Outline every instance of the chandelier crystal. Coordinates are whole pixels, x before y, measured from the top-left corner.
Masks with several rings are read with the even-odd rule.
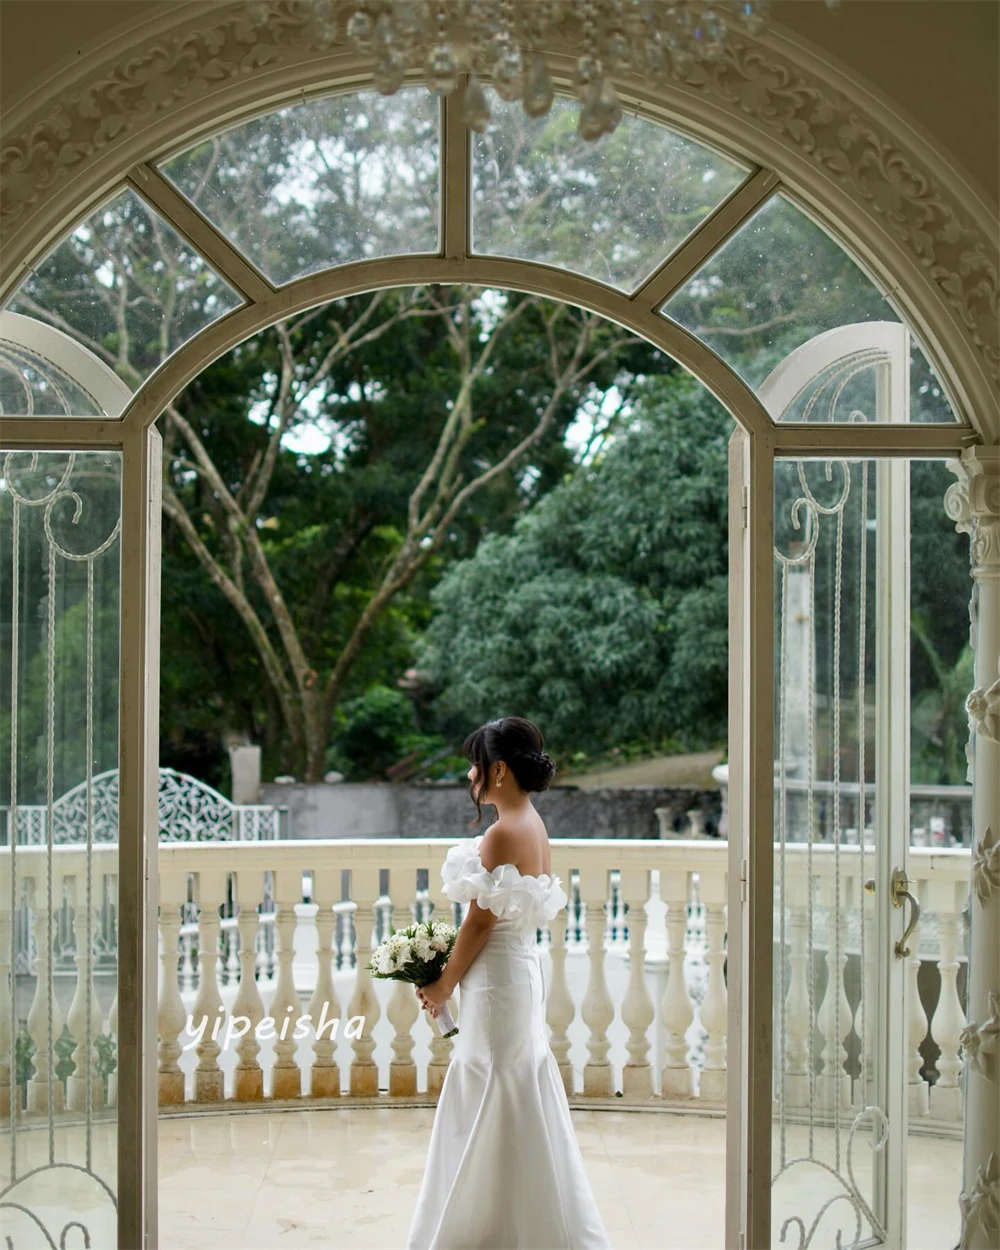
[[[571,86],[580,101],[578,128],[584,139],[593,140],[616,129],[623,115],[616,84],[627,74],[655,80],[687,74],[695,63],[719,61],[734,30],[755,36],[767,25],[769,0],[309,0],[312,42],[321,51],[344,39],[362,55],[375,57],[374,84],[383,95],[394,95],[410,77],[421,76],[431,91],[449,97],[464,79],[463,108],[466,124],[479,134],[486,130],[492,117],[484,83],[489,82],[503,101],[520,103],[528,117],[538,118],[549,112],[556,92],[552,72],[540,45],[552,33],[578,52]],[[247,11],[253,25],[266,25],[272,13],[270,0],[248,0]],[[836,9],[840,0],[823,0],[828,9]]]

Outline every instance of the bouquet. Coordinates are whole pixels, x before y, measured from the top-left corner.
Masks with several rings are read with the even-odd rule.
[[[442,918],[414,924],[400,931],[390,927],[390,935],[376,947],[368,966],[373,978],[407,982],[419,987],[426,986],[439,978],[457,940],[457,928]],[[439,1013],[442,1036],[448,1038],[458,1033],[458,1029],[446,1003]]]

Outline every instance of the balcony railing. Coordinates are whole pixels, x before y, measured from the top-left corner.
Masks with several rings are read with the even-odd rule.
[[[159,1097],[163,1108],[295,1099],[314,1104],[340,1099],[434,1101],[453,1046],[419,1008],[412,987],[370,979],[366,954],[388,929],[435,912],[461,918],[439,889],[439,867],[451,840],[370,840],[160,845]],[[582,1106],[640,1104],[648,1107],[721,1109],[725,1097],[727,1006],[726,927],[728,847],[715,841],[580,840],[553,841],[553,869],[567,885],[570,901],[563,920],[541,935],[550,1043],[571,1100]],[[46,848],[18,848],[16,931],[31,936],[16,975],[18,1054],[48,1054],[48,977],[53,981],[52,1036],[62,1040],[61,1078],[48,1090],[46,1063],[22,1060],[14,1077],[15,1101],[29,1119],[53,1107],[68,1114],[85,1109],[86,1002],[89,994],[95,1040],[91,1106],[113,1106],[117,1003],[113,990],[117,847],[97,846],[91,864],[96,958],[89,988],[82,956],[60,971],[46,958]],[[919,1121],[959,1125],[965,906],[970,856],[964,849],[914,849],[909,867],[923,909],[912,961],[908,1053],[911,1114]],[[849,1044],[864,976],[858,949],[860,887],[841,890],[844,939],[839,962],[825,946],[823,907],[833,896],[833,848],[812,847],[816,921],[811,944],[802,923],[807,848],[785,848],[788,879],[786,941],[817,968],[813,1011],[794,985],[788,985],[783,1020],[790,1051],[816,1051],[803,1043],[832,1016],[823,1004],[835,993],[842,994],[842,1077],[853,1104],[862,1059]],[[53,892],[77,945],[85,941],[85,850],[59,845],[52,856]],[[839,853],[842,887],[856,874],[857,848]],[[10,914],[0,910],[0,953],[6,949]],[[9,907],[9,877],[0,883],[0,908]],[[209,1022],[199,1042],[188,1020]],[[9,872],[10,855],[0,855],[0,877]],[[265,1014],[277,1025],[257,1037]],[[817,1052],[810,1062],[821,1073],[825,1062]]]

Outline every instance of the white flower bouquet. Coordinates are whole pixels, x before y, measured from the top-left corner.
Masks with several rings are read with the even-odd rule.
[[[393,929],[374,951],[368,966],[373,978],[407,982],[419,987],[426,986],[439,978],[455,944],[458,931],[454,925],[442,919],[433,919],[399,930]],[[448,1038],[458,1033],[458,1028],[446,1003],[439,1013],[440,1026],[443,1037]]]

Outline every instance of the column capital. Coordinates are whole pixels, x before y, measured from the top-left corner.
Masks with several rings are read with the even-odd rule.
[[[948,468],[959,479],[947,489],[944,501],[945,511],[955,524],[957,531],[970,534],[972,574],[977,580],[1000,577],[1000,445],[977,445],[965,449],[959,459],[948,461]]]

